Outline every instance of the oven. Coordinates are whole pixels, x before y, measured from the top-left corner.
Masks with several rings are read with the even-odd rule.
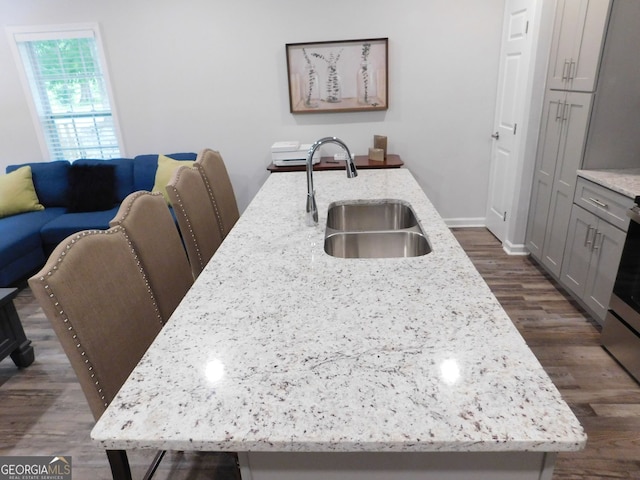
[[[602,344],[635,379],[640,382],[640,195],[635,200],[635,204],[627,213],[630,218],[629,226],[606,318],[601,337]]]

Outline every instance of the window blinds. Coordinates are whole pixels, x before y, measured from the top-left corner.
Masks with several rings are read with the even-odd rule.
[[[70,30],[66,31],[21,33],[14,36],[26,74],[39,120],[51,159],[108,158],[120,156],[120,149],[107,87],[94,32],[90,30]]]

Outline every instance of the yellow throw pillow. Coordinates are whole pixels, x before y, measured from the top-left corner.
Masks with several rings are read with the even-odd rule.
[[[44,206],[40,204],[35,189],[32,178],[31,166],[23,166],[10,173],[4,175],[0,175],[0,218],[32,211],[43,210]]]
[[[169,206],[171,203],[166,191],[166,186],[171,179],[175,170],[181,166],[193,166],[194,161],[175,160],[164,155],[158,155],[158,165],[155,178],[155,182],[152,191],[162,193]]]

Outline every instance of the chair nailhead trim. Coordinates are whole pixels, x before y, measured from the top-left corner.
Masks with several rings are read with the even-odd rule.
[[[182,198],[178,190],[172,184],[167,188],[171,188],[175,194],[178,201],[178,209],[182,217],[185,219],[189,233],[195,247],[198,263],[201,271],[205,268],[205,263],[202,257],[200,248],[192,227],[191,221],[184,207],[183,203]],[[174,210],[176,206],[174,201],[173,202]],[[176,180],[180,179],[179,178],[179,173]]]
[[[213,205],[219,228],[223,239],[226,235],[224,225],[220,214],[214,192],[208,179],[204,171],[204,166],[196,163],[196,165],[204,182],[208,192],[212,205]]]
[[[74,236],[65,247],[67,250],[62,252],[55,265],[46,274],[39,277],[40,282],[44,284],[45,291],[49,291],[48,295],[51,300],[63,322],[68,325],[67,330],[71,335],[81,356],[85,357],[84,361],[91,378],[95,379],[94,384],[100,398],[104,403],[105,409],[108,405],[99,380],[96,377],[93,366],[87,356],[87,352],[83,350],[82,342],[80,342],[72,324],[66,315],[64,308],[60,308],[60,303],[51,290],[51,287],[47,280],[57,269],[57,265],[63,261],[67,251],[81,238],[89,235],[100,234],[114,234],[122,232],[128,243],[131,253],[134,257],[144,280],[147,291],[151,299],[157,318],[161,324],[164,324],[157,303],[146,274],[142,268],[141,263],[129,237],[124,228],[118,226],[105,230],[89,230],[81,232]]]

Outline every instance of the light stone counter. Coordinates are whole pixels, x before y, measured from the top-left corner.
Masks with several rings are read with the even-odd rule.
[[[582,177],[633,199],[640,194],[640,168],[629,168],[625,169],[582,170],[578,170],[578,176]]]
[[[320,218],[317,228],[304,225],[305,172],[281,173],[271,175],[94,429],[91,436],[104,447],[253,452],[550,452],[580,450],[587,441],[583,429],[460,246],[407,169],[360,170],[358,178],[347,179],[344,171],[316,172],[314,176]],[[329,202],[350,199],[402,199],[411,203],[434,250],[424,257],[385,259],[342,259],[329,256],[323,250],[324,227]],[[251,478],[244,454],[243,477]],[[553,457],[545,459],[547,474],[553,466]],[[290,478],[280,472],[276,476],[256,478]]]

